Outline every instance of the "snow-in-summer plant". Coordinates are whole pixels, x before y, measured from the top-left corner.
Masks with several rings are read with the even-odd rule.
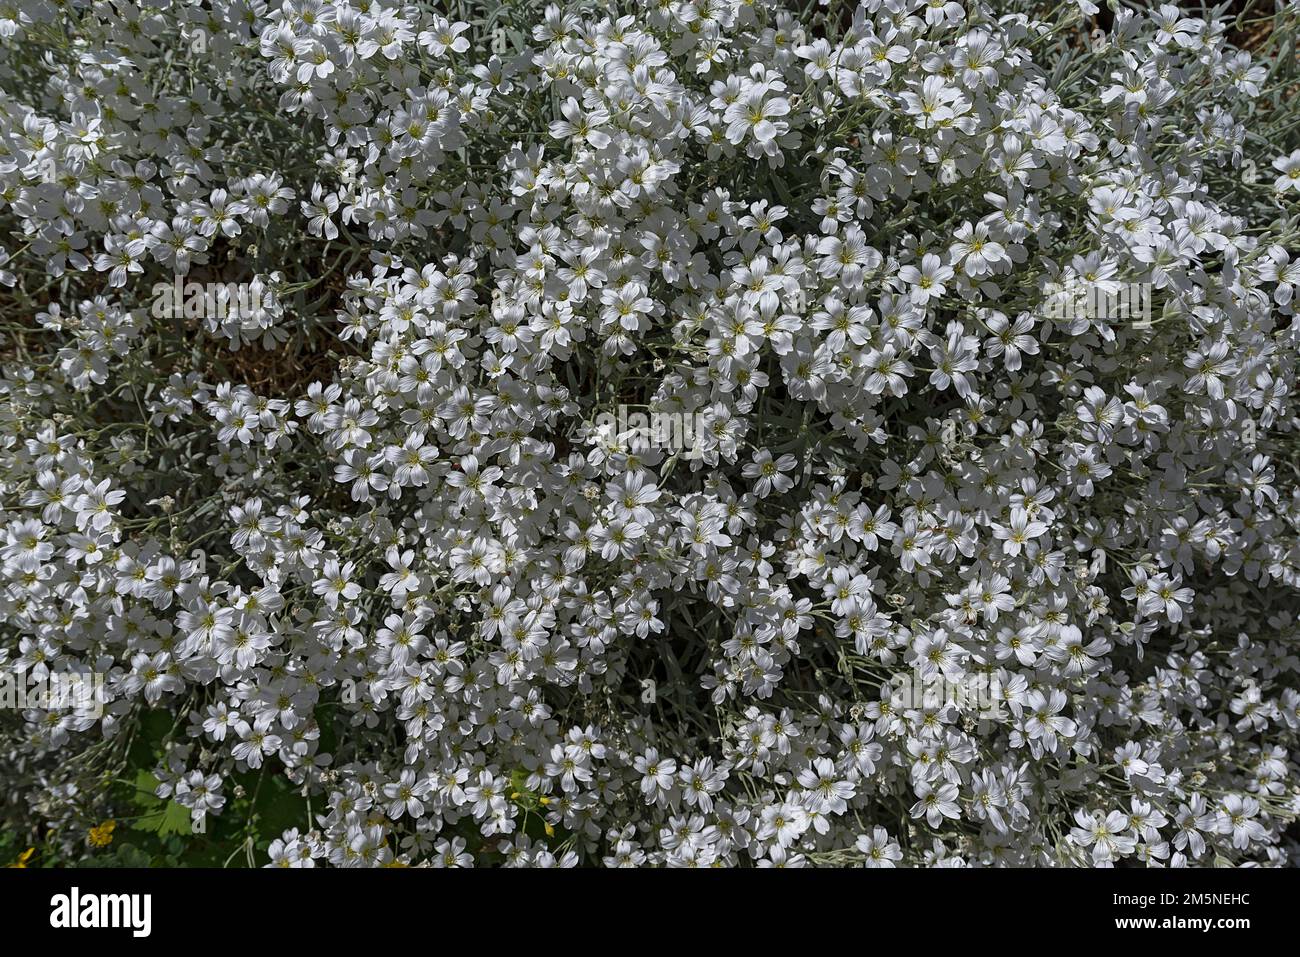
[[[102,678],[95,707],[0,708],[0,829],[65,861],[137,845],[261,866],[1283,865],[1296,855],[1300,531],[1296,287],[1300,282],[1300,4],[1259,0],[1197,15],[1171,4],[954,0],[657,0],[651,3],[11,0],[0,11],[0,665],[10,688],[73,672]]]

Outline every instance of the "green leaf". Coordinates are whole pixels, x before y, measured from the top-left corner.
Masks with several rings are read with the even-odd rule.
[[[140,770],[134,780],[135,790],[132,800],[140,808],[146,810],[159,806],[163,803],[163,799],[157,796],[156,791],[160,782],[149,770]]]
[[[189,809],[173,801],[166,801],[155,794],[159,781],[151,772],[141,770],[136,776],[134,802],[145,812],[131,825],[133,829],[157,834],[161,837],[174,834],[191,835],[191,817]]]
[[[173,801],[169,801],[158,810],[144,814],[132,824],[133,829],[154,833],[161,837],[169,835],[191,835],[191,817],[189,809]]]

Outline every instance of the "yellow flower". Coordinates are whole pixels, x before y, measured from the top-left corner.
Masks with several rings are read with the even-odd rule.
[[[26,869],[28,862],[35,853],[35,847],[29,847],[26,851],[22,852],[14,862],[8,866],[9,868],[22,869]]]
[[[112,820],[108,820],[95,827],[90,829],[88,835],[89,843],[94,847],[105,847],[111,844],[113,839],[113,832],[117,823]]]

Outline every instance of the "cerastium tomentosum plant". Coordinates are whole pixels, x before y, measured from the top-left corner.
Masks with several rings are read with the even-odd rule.
[[[0,14],[0,522],[3,526],[0,667],[19,675],[100,675],[95,710],[11,706],[0,712],[4,826],[51,833],[54,850],[74,858],[111,844],[124,779],[190,811],[194,835],[257,864],[1051,865],[1285,863],[1295,856],[1300,554],[1294,288],[1300,280],[1300,124],[1296,2],[1253,2],[1227,20],[1169,5],[913,0],[821,4],[708,0],[559,5],[230,0],[120,4],[18,0]],[[254,792],[277,781],[290,814],[268,832]]]

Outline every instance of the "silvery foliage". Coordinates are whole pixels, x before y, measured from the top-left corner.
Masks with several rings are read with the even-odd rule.
[[[466,9],[460,22],[422,3],[14,1],[1,13],[0,186],[6,307],[0,431],[4,668],[34,674],[85,669],[106,675],[104,711],[4,714],[5,800],[72,837],[93,821],[144,713],[175,716],[156,776],[199,819],[229,811],[233,774],[263,768],[300,788],[313,810],[258,861],[283,865],[938,865],[1287,863],[1296,811],[1298,523],[1294,300],[1300,157],[1284,139],[1295,92],[1278,95],[1276,65],[1230,46],[1226,26],[1164,6],[1116,11],[1110,31],[1089,38],[1093,5],[887,0],[800,10],[769,0]],[[695,455],[593,425],[621,405],[700,423]],[[260,284],[255,310],[157,309],[175,279]],[[1149,289],[1150,319],[1047,307],[1079,284]],[[1275,33],[1295,37],[1297,6],[1279,4]]]

